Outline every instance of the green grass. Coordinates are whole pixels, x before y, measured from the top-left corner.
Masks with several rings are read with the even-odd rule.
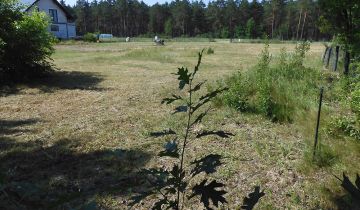
[[[24,197],[24,201],[36,204],[37,209],[47,209],[51,206],[66,201],[64,208],[74,208],[85,202],[95,201],[104,209],[126,209],[127,198],[143,187],[141,177],[135,175],[139,168],[155,166],[158,162],[156,155],[165,142],[148,137],[149,132],[160,130],[180,123],[180,119],[169,119],[168,114],[172,112],[172,107],[160,106],[160,100],[174,90],[170,88],[176,79],[173,74],[181,65],[192,67],[196,61],[196,53],[204,48],[213,48],[214,54],[204,55],[200,78],[206,79],[215,86],[216,81],[231,75],[237,71],[244,72],[251,70],[258,60],[263,44],[240,43],[232,44],[227,41],[215,42],[168,42],[163,46],[155,46],[152,42],[108,43],[69,43],[57,45],[53,56],[54,62],[61,71],[53,78],[45,83],[26,86],[20,86],[9,95],[1,97],[0,118],[0,153],[1,167],[10,182],[26,185],[30,183],[32,187],[38,189],[33,195]],[[360,167],[360,147],[358,142],[330,136],[321,128],[322,143],[331,148],[337,158],[335,162],[324,167],[312,166],[302,167],[306,162],[304,155],[313,138],[315,125],[316,111],[304,112],[307,118],[297,123],[274,123],[260,115],[239,112],[231,108],[219,106],[216,114],[208,115],[206,128],[223,121],[222,129],[235,133],[235,137],[226,140],[217,138],[192,143],[191,150],[199,154],[214,152],[225,155],[224,164],[214,176],[220,178],[226,184],[228,208],[234,209],[239,207],[244,196],[251,191],[254,184],[260,184],[267,194],[259,203],[259,209],[287,209],[338,208],[331,198],[342,194],[340,186],[331,174],[341,175],[343,170],[353,177]],[[305,66],[320,70],[323,45],[319,43],[313,43],[304,63]],[[293,52],[295,45],[290,43],[270,44],[269,52],[275,57],[279,56],[281,47]],[[326,97],[321,126],[325,125],[330,117],[336,110]],[[148,209],[152,203],[145,203],[137,209]],[[14,206],[2,204],[3,200],[0,196],[0,204],[10,208]],[[194,153],[189,151],[190,159]]]

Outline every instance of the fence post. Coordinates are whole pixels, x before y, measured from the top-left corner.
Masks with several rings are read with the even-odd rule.
[[[333,69],[335,71],[337,71],[338,62],[339,52],[340,47],[338,46],[336,46],[335,51],[335,59]]]
[[[329,48],[330,47],[326,46],[325,51],[323,55],[322,60],[323,64],[325,64],[325,58],[327,54]]]
[[[350,58],[350,52],[348,50],[345,52],[344,63],[344,74],[347,75],[349,74]]]
[[[318,135],[320,120],[320,116],[322,103],[323,95],[323,90],[324,90],[322,86],[320,90],[320,95],[318,111],[317,120],[315,135],[314,145],[313,154],[313,159],[315,158],[316,150],[318,142]]]
[[[326,64],[326,68],[328,68],[331,56],[332,52],[332,47],[330,47],[328,51],[327,61]]]

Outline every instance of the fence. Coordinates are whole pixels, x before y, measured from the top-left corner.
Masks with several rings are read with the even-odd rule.
[[[323,55],[323,56],[322,60],[325,67],[331,70],[336,71],[338,70],[338,66],[340,53],[340,47],[338,46],[333,47],[331,46],[326,46],[325,51]]]
[[[344,68],[344,74],[347,74],[349,69],[350,59],[350,54],[341,49],[340,46],[326,46],[322,59],[323,63],[326,68],[331,70],[336,71],[339,69],[340,64],[342,64]]]

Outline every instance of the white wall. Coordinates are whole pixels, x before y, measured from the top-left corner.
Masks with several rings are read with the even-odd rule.
[[[56,25],[60,28],[59,29],[58,31],[51,31],[51,27],[50,25],[48,30],[57,37],[59,38],[66,39],[67,39],[67,31],[66,24],[50,24],[52,25]]]
[[[68,26],[68,32],[69,38],[75,38],[76,36],[76,28],[75,24],[71,23],[69,23]]]
[[[47,14],[49,14],[49,9],[55,9],[57,10],[58,18],[58,22],[61,23],[65,23],[67,22],[67,18],[65,12],[57,5],[51,0],[39,0],[35,5],[40,9],[38,10],[43,11]]]
[[[63,39],[71,38],[75,38],[76,36],[76,28],[74,23],[68,23],[68,21],[65,12],[56,4],[55,4],[53,0],[40,0],[29,10],[30,12],[37,7],[38,9],[39,7],[39,11],[44,12],[49,15],[49,9],[57,9],[58,21],[57,23],[51,23],[49,27],[49,31],[57,37]],[[59,31],[51,31],[51,25],[56,25],[59,27]]]

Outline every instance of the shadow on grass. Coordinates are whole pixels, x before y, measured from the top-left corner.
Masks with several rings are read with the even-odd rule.
[[[35,120],[15,121],[7,121],[1,120],[2,128],[0,138],[0,209],[76,209],[92,200],[98,195],[121,196],[131,195],[131,190],[141,186],[144,182],[137,172],[138,168],[142,168],[151,157],[149,154],[139,150],[125,150],[120,148],[112,149],[104,149],[87,152],[83,152],[83,146],[86,139],[62,139],[57,141],[52,145],[46,145],[41,141],[28,141],[24,142],[16,140],[9,135],[1,135],[5,132],[14,131],[9,133],[15,134],[17,126],[30,124],[36,122]]]
[[[17,120],[1,120],[0,118],[0,136],[3,135],[7,135],[19,133],[26,132],[30,131],[27,129],[20,129],[17,127],[21,126],[25,126],[37,123],[40,120],[35,119]],[[0,150],[1,152],[1,147]]]
[[[52,92],[55,90],[61,89],[76,90],[74,89],[83,90],[88,90],[101,91],[105,89],[96,86],[103,80],[101,75],[94,73],[90,72],[68,71],[54,71],[48,75],[43,77],[39,79],[28,81],[30,82],[25,82],[21,84],[32,88],[38,88],[45,92]],[[16,86],[19,85],[12,85],[10,86],[0,86],[0,96],[5,96],[18,93],[22,89]]]

